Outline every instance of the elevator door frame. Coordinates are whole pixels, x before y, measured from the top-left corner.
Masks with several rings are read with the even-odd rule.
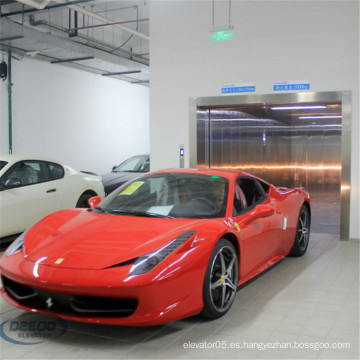
[[[261,103],[290,102],[297,103],[306,102],[336,101],[341,102],[342,108],[342,123],[341,146],[341,162],[342,166],[341,175],[340,202],[340,240],[349,240],[350,218],[350,184],[351,162],[351,124],[352,120],[351,107],[351,91],[342,91],[340,92],[305,92],[272,94],[246,95],[205,97],[195,97],[190,99],[189,117],[190,123],[190,132],[189,144],[190,152],[189,163],[190,167],[197,167],[197,111],[199,107],[210,107],[236,105],[243,105]]]

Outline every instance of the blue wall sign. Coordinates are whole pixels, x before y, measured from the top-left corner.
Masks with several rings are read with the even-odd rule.
[[[226,85],[222,86],[221,93],[224,94],[233,94],[251,92],[255,92],[256,87],[255,86],[254,84],[233,84],[231,85]]]
[[[273,86],[273,90],[276,91],[290,91],[305,90],[309,90],[310,88],[310,83],[308,82],[293,82],[286,81],[282,82],[275,82]]]

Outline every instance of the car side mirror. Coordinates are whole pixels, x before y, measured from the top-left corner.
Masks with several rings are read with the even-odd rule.
[[[114,171],[117,167],[117,165],[115,165],[112,167],[112,171]]]
[[[101,201],[101,197],[100,196],[96,196],[94,197],[90,197],[92,198],[88,199],[88,203],[90,207],[90,209],[94,209]]]
[[[260,218],[263,218],[268,217],[274,214],[275,211],[273,207],[266,205],[257,205],[248,215],[245,219],[244,224],[247,225]]]
[[[13,188],[20,187],[21,185],[21,181],[19,179],[15,178],[11,178],[7,180],[6,180],[4,184],[5,187],[8,188]]]

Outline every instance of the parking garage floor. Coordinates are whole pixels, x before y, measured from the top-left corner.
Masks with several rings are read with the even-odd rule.
[[[238,291],[234,305],[223,318],[213,321],[203,321],[198,316],[161,326],[143,328],[108,326],[69,322],[61,322],[35,314],[29,314],[13,307],[1,300],[0,353],[2,359],[211,359],[286,359],[359,359],[359,242],[346,242],[338,240],[338,235],[330,234],[312,234],[307,254],[300,258],[286,258],[270,270]]]

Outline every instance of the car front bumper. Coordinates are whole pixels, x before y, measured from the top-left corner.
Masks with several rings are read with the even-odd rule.
[[[202,266],[194,264],[190,256],[183,255],[181,263],[165,262],[160,269],[138,276],[128,276],[130,265],[121,267],[98,270],[60,268],[38,264],[25,259],[20,250],[9,258],[5,256],[1,259],[0,268],[3,285],[1,292],[5,300],[14,306],[29,311],[62,318],[66,320],[94,323],[136,326],[149,326],[162,324],[197,314],[202,310],[203,304],[202,295],[205,270]]]

